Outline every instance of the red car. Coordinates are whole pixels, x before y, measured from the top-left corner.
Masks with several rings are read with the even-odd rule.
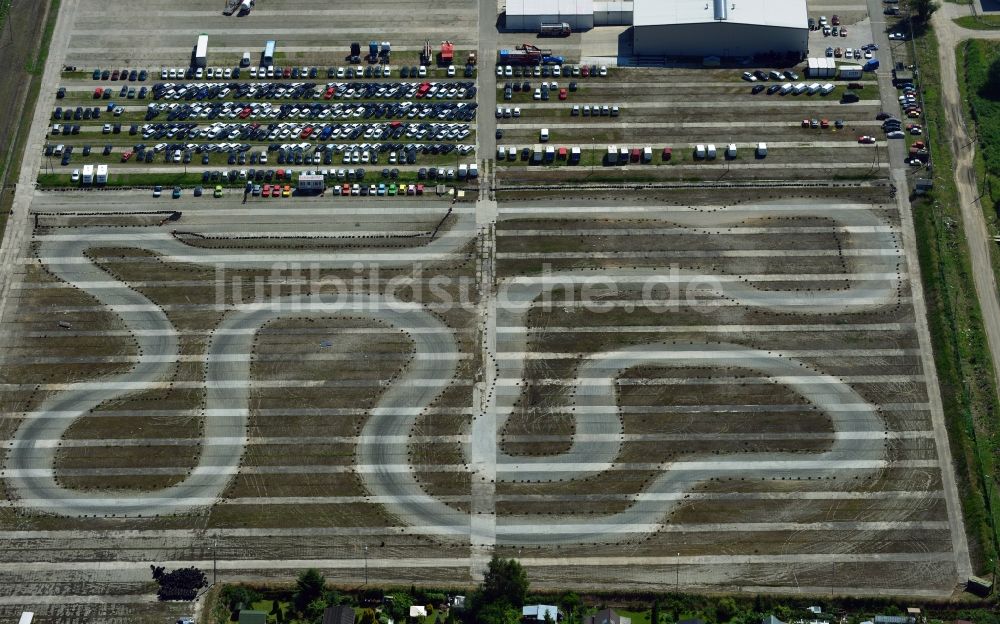
[[[98,99],[102,97],[103,93],[103,88],[99,87],[94,90],[93,97],[94,99]]]
[[[566,100],[568,96],[568,89],[566,88],[560,88],[558,98],[559,96],[559,100]]]
[[[335,91],[334,87],[328,87],[325,93],[324,94],[324,99],[329,100],[333,97]]]
[[[245,119],[250,116],[252,112],[251,108],[247,107],[242,110],[239,115],[240,120],[241,119]]]
[[[873,136],[866,135],[858,136],[858,144],[874,144],[876,141]]]
[[[133,152],[130,150],[123,152],[121,158],[121,162],[127,162],[133,156]]]
[[[589,66],[585,65],[581,68],[581,75],[584,77],[588,77],[590,74]]]
[[[351,185],[347,183],[344,183],[342,187],[342,195],[347,196],[351,195]]]
[[[314,128],[310,126],[306,126],[302,131],[300,135],[300,138],[305,139],[309,137],[312,133]]]
[[[270,197],[271,191],[271,186],[268,184],[264,184],[261,193],[261,197]]]

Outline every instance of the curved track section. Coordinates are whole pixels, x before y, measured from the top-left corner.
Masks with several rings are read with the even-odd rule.
[[[713,276],[691,271],[675,271],[668,275],[647,269],[613,271],[616,284],[637,284],[645,287],[661,285],[670,291],[690,296],[726,298],[745,306],[785,313],[833,313],[865,310],[890,304],[897,295],[900,281],[897,255],[879,255],[866,267],[874,277],[843,290],[793,292],[761,290],[746,282],[713,280]],[[576,438],[568,450],[556,456],[516,456],[497,449],[497,479],[545,482],[583,478],[604,470],[615,461],[621,446],[608,435],[621,433],[621,422],[609,380],[596,372],[615,352],[584,361],[574,388],[573,402],[587,413],[587,418],[576,420]],[[529,351],[526,316],[537,300],[557,286],[607,284],[608,278],[597,271],[558,271],[540,277],[511,279],[502,284],[498,295],[497,326],[526,329],[512,332],[505,339],[504,352],[525,353]],[[523,392],[519,383],[524,377],[524,358],[500,358],[496,399],[498,430],[503,430]],[[747,220],[722,211],[672,215],[668,221],[697,228],[729,227]],[[851,225],[871,228],[876,234],[876,247],[891,249],[896,243],[895,233],[880,229],[885,221],[866,211],[858,211],[851,215]],[[756,218],[788,218],[788,212],[764,209],[753,210]],[[801,210],[797,216],[836,220],[830,214],[821,210]],[[569,472],[551,470],[555,463],[588,465],[588,469]],[[586,441],[594,436],[603,437],[604,441]],[[637,359],[635,366],[645,363]]]
[[[665,466],[664,471],[624,512],[602,516],[587,516],[586,521],[576,525],[539,518],[500,517],[497,521],[497,542],[508,544],[552,544],[612,541],[621,538],[621,529],[633,532],[638,525],[648,527],[648,532],[656,531],[663,518],[696,483],[710,479],[736,476],[747,479],[792,476],[805,467],[813,469],[811,474],[821,477],[834,474],[837,466],[848,465],[864,469],[877,469],[884,463],[881,442],[874,446],[870,440],[838,435],[843,430],[870,432],[882,430],[882,422],[873,407],[846,384],[835,378],[816,371],[795,360],[771,353],[737,345],[715,344],[673,345],[653,343],[599,354],[585,361],[577,378],[577,398],[586,398],[588,405],[603,411],[587,416],[603,424],[590,426],[588,430],[620,428],[615,381],[620,373],[634,366],[730,366],[756,371],[791,388],[812,404],[831,416],[835,439],[828,450],[819,454],[753,453],[745,459],[734,456],[686,457],[683,472]],[[588,458],[587,473],[609,470],[620,449],[620,441],[574,445],[573,453],[584,459],[588,450],[597,454]],[[507,472],[520,478],[535,477],[546,480],[580,478],[563,456],[548,457],[545,464],[533,463],[528,471]],[[851,411],[843,411],[843,405],[855,405]]]

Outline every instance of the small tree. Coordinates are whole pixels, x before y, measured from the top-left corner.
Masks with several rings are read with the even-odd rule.
[[[490,603],[484,606],[479,612],[475,620],[476,624],[519,624],[521,615],[519,611],[509,603],[502,600],[502,601]]]
[[[358,624],[378,624],[378,620],[373,609],[368,608],[363,610]]]
[[[296,584],[296,591],[294,595],[294,604],[297,612],[303,613],[312,602],[322,597],[325,587],[325,578],[318,570],[310,568],[301,573],[298,578]]]
[[[526,573],[520,563],[514,559],[502,559],[494,555],[489,564],[479,591],[479,600],[480,604],[492,603],[504,600],[510,605],[518,608],[523,607],[528,590],[529,582]]]
[[[934,0],[910,0],[910,10],[913,18],[919,25],[927,24],[934,12],[938,10],[941,6]]]
[[[659,601],[654,598],[651,609],[650,614],[650,624],[660,624],[660,618]]]
[[[395,622],[405,621],[409,616],[410,607],[413,605],[413,600],[410,594],[401,591],[392,593],[387,597],[388,601],[388,611]]]

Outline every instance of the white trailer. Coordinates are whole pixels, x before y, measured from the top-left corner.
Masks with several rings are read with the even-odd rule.
[[[193,62],[193,66],[196,68],[204,68],[207,64],[208,40],[207,34],[201,33],[197,40]]]
[[[95,184],[108,184],[108,165],[104,164],[97,165]]]
[[[87,164],[83,166],[82,173],[82,184],[87,185],[93,184],[94,178],[94,164]]]

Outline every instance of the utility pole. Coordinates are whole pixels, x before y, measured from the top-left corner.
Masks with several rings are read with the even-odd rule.
[[[680,560],[679,562],[680,553],[678,552],[676,557],[675,566],[675,593],[679,593],[679,570]]]
[[[363,544],[364,558],[364,564],[365,582],[366,587],[368,583],[368,558],[367,556],[368,552],[368,548],[367,544]]]
[[[213,585],[215,585],[217,581],[217,538],[213,538]]]

